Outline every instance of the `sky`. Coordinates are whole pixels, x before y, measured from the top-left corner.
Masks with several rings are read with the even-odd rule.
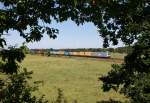
[[[59,34],[58,34],[56,39],[50,39],[45,33],[44,35],[40,42],[38,42],[28,43],[27,46],[32,49],[39,48],[53,48],[57,49],[64,48],[102,48],[103,43],[103,39],[100,37],[96,27],[91,23],[86,23],[82,25],[77,26],[74,22],[70,21],[67,21],[62,23],[51,22],[53,23],[49,26],[52,27],[57,28],[59,30]],[[25,40],[21,37],[19,35],[16,31],[11,31],[10,30],[9,35],[5,36],[7,43],[7,45],[15,46],[19,47]],[[124,45],[121,43],[118,44],[120,45],[114,46],[111,45],[110,47],[119,47]]]

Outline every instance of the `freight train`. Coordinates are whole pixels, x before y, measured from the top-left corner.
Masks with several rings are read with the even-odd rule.
[[[32,49],[30,50],[31,54],[39,54],[51,56],[50,55],[66,56],[73,56],[88,57],[103,58],[110,58],[111,57],[109,52],[107,51],[98,52],[94,52],[80,51],[77,52],[73,51],[59,50],[55,50],[41,49]]]

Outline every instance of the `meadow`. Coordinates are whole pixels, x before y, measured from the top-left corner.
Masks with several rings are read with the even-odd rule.
[[[22,66],[27,68],[28,71],[32,71],[34,72],[32,76],[33,77],[33,81],[43,81],[43,83],[40,87],[38,92],[36,92],[36,95],[40,95],[45,94],[45,98],[51,101],[55,100],[57,96],[57,89],[59,89],[59,88],[63,90],[64,96],[68,101],[69,102],[76,100],[80,103],[96,103],[97,101],[113,99],[118,100],[123,100],[126,98],[112,90],[109,92],[105,92],[101,89],[102,85],[102,83],[98,78],[103,75],[106,75],[111,68],[111,64],[114,63],[114,62],[97,59],[82,58],[74,57],[51,57],[36,55],[27,55],[27,56],[23,63],[22,62]]]

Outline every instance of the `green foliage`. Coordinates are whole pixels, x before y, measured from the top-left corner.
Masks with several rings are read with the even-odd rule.
[[[21,49],[11,48],[9,49],[11,50],[2,50],[1,53],[2,61],[3,61],[0,66],[2,68],[0,68],[2,72],[4,72],[8,74],[11,74],[19,72],[18,71],[18,67],[19,69],[18,61],[20,64],[25,57],[25,55]]]
[[[30,50],[25,44],[24,42],[22,46],[20,46],[21,51],[22,49],[25,54],[29,54],[30,52]]]
[[[58,89],[58,95],[55,101],[51,102],[54,103],[67,103],[67,101],[64,96],[63,91],[60,89]]]
[[[104,76],[100,78],[103,82],[104,83],[103,88],[106,92],[112,88],[124,94],[128,97],[131,98],[131,102],[136,103],[149,103],[150,99],[150,90],[149,92],[150,86],[149,87],[150,81],[149,83],[150,68],[150,20],[149,16],[150,12],[150,2],[147,0],[117,0],[113,2],[106,2],[107,5],[104,6],[104,15],[103,17],[104,23],[99,26],[100,30],[98,31],[100,32],[102,37],[104,37],[104,41],[106,42],[104,46],[108,46],[110,41],[114,42],[112,43],[117,45],[117,41],[120,39],[125,43],[129,45],[133,43],[134,41],[137,42],[133,45],[132,49],[133,48],[132,52],[127,55],[123,64],[121,65],[114,65],[112,66],[112,70],[109,72],[107,76]]]
[[[121,85],[121,90],[119,90],[120,92],[125,94],[126,96],[131,98],[133,103],[149,103],[150,99],[150,47],[149,42],[150,44],[150,38],[149,38],[145,41],[141,38],[138,43],[136,43],[131,54],[128,54],[125,58],[125,64],[124,62],[121,66],[117,65],[113,65],[112,68],[113,69],[109,72],[107,76],[104,76],[100,78],[103,82],[104,83],[103,88],[106,91],[110,90],[112,88],[116,90],[118,90],[120,85]]]
[[[94,23],[94,25],[98,27],[100,34],[104,39],[104,47],[108,47],[110,42],[111,42],[115,45],[119,44],[117,43],[120,38],[124,43],[129,44],[133,43],[139,36],[141,31],[143,31],[143,27],[145,22],[149,22],[149,3],[148,1],[138,0],[125,0],[127,1],[121,0],[18,0],[12,0],[14,1],[7,0],[3,0],[0,2],[4,4],[4,9],[3,7],[0,11],[1,15],[0,22],[1,25],[0,30],[1,35],[3,35],[5,31],[6,32],[11,29],[17,30],[23,38],[25,38],[27,42],[34,41],[38,41],[42,38],[44,33],[48,34],[51,38],[56,38],[56,34],[58,33],[58,29],[51,28],[44,24],[51,24],[51,21],[54,20],[58,22],[62,22],[67,20],[70,19],[76,23],[77,25],[82,24],[86,22],[90,22]],[[43,23],[38,23],[41,22]]]
[[[149,103],[150,99],[150,74],[143,73],[139,74],[136,78],[135,76],[133,84],[128,86],[127,88],[122,90],[122,92],[123,92],[128,96],[132,98],[132,99],[131,103],[133,102],[134,103],[142,103],[140,102],[145,103]]]
[[[58,91],[58,95],[55,101],[50,102],[52,103],[68,103],[67,99],[64,97],[63,91],[59,88]],[[75,100],[72,102],[70,103],[79,103]]]
[[[19,69],[20,68],[19,63],[21,63],[25,56],[24,51],[21,49],[13,48],[13,47],[6,50],[2,50],[1,53],[2,61],[0,67],[2,72],[7,74],[11,74],[12,75],[8,75],[8,79],[6,75],[5,77],[7,78],[0,79],[0,102],[5,103],[47,103],[46,99],[45,101],[43,96],[40,98],[38,98],[32,95],[32,91],[33,93],[36,89],[37,91],[37,85],[33,86],[29,86],[29,85],[27,81],[32,78],[31,77],[32,72],[27,72],[25,68],[24,72],[21,72],[20,74]]]
[[[125,46],[127,47],[123,47],[111,48],[83,48],[69,49],[41,49],[41,51],[46,52],[51,51],[55,51],[53,50],[58,51],[62,51],[75,52],[98,52],[107,51],[117,53],[128,53],[132,52],[132,46]],[[34,48],[33,50],[35,50]]]
[[[111,99],[107,101],[102,101],[96,103],[123,103],[119,101],[116,101]]]
[[[76,23],[77,25],[82,24],[86,22],[91,22],[99,28],[100,35],[104,38],[104,46],[107,47],[111,41],[116,45],[118,43],[118,39],[122,38],[122,41],[128,44],[132,43],[138,36],[141,29],[137,23],[144,20],[143,15],[144,15],[148,16],[146,11],[149,7],[143,7],[145,1],[139,0],[129,0],[129,4],[128,2],[124,2],[124,0],[90,0],[81,0],[83,1],[77,0],[12,0],[2,0],[1,3],[4,4],[4,8],[1,8],[0,11],[1,16],[0,19],[0,31],[1,35],[4,35],[4,33],[11,29],[18,31],[22,37],[26,39],[27,42],[34,41],[38,41],[42,39],[44,33],[48,34],[50,38],[56,38],[56,34],[58,33],[58,30],[46,25],[47,24],[51,24],[51,21],[54,20],[58,22],[62,22],[67,20],[70,19]],[[135,26],[140,29],[131,29]],[[132,14],[133,10],[135,12]],[[138,5],[138,9],[136,8]],[[133,6],[130,5],[133,4]],[[128,11],[129,13],[126,12]]]
[[[0,102],[5,103],[46,103],[49,101],[44,100],[44,96],[43,96],[40,98],[38,98],[32,95],[32,91],[33,92],[38,89],[37,86],[38,88],[37,84],[34,86],[29,86],[29,85],[27,81],[27,80],[32,78],[31,77],[32,72],[27,72],[25,69],[24,72],[18,74],[14,74],[9,76],[8,77],[5,81],[1,82],[4,85],[0,85],[1,89],[0,90]]]

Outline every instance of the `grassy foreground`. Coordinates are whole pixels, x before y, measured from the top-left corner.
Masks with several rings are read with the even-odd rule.
[[[64,95],[69,102],[75,100],[76,100],[80,103],[96,103],[97,101],[104,100],[112,99],[121,100],[125,99],[124,97],[117,93],[113,91],[107,92],[109,93],[104,93],[101,88],[102,84],[102,82],[98,80],[98,77],[107,73],[111,68],[111,62],[103,61],[99,60],[95,60],[84,58],[86,59],[74,58],[48,57],[33,55],[28,55],[22,64],[22,66],[27,68],[30,72],[31,70],[34,72],[33,76],[33,80],[43,80],[45,85],[41,85],[40,88],[39,92],[36,94],[45,94],[47,99],[50,101],[54,100],[57,96],[57,89],[60,88],[63,90]]]

